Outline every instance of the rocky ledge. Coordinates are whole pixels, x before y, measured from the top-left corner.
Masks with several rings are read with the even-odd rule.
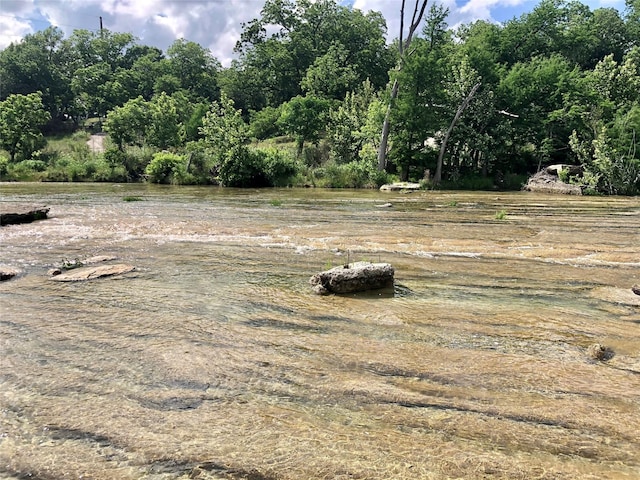
[[[4,206],[0,206],[0,226],[25,223],[30,223],[37,220],[46,219],[50,209],[45,206],[35,206],[13,205],[6,205]]]
[[[75,268],[64,273],[56,274],[51,277],[52,280],[62,282],[69,282],[86,281],[109,276],[120,275],[134,271],[135,267],[125,264],[115,264],[111,265],[94,266]]]
[[[310,283],[315,294],[324,295],[333,293],[342,294],[393,287],[394,283],[394,269],[389,263],[383,263],[355,262],[327,270],[313,275],[310,279]]]
[[[544,193],[550,193],[576,195],[582,195],[582,188],[578,185],[566,183],[560,180],[560,172],[567,171],[569,176],[581,175],[581,167],[569,165],[559,165],[551,165],[530,177],[527,183],[524,187],[524,190],[533,192]]]

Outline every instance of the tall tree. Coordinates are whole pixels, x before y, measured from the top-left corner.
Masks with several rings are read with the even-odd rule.
[[[344,96],[348,90],[368,78],[378,89],[387,82],[389,69],[394,61],[385,43],[386,24],[381,14],[377,12],[363,13],[359,10],[339,5],[336,0],[267,0],[261,12],[261,17],[243,25],[243,32],[235,50],[240,54],[235,74],[246,78],[254,90],[254,96],[265,99],[267,105],[275,107],[306,91],[317,93],[317,89],[330,88],[329,96]],[[330,68],[342,77],[339,83],[348,83],[347,89],[321,85],[320,71],[325,67]]]
[[[24,95],[41,91],[42,99],[45,108],[53,118],[57,118],[68,110],[72,99],[72,94],[70,88],[70,74],[65,67],[69,57],[63,47],[63,32],[56,27],[48,27],[47,29],[25,36],[20,42],[11,44],[0,52],[0,100],[5,100],[10,94],[20,94]]]
[[[428,0],[415,0],[415,4],[411,21],[406,37],[404,39],[405,5],[406,0],[402,0],[400,15],[400,34],[398,44],[399,61],[396,67],[396,71],[401,70],[406,58],[413,53],[410,49],[414,34],[422,21]],[[382,128],[381,139],[378,152],[378,169],[383,171],[386,167],[386,160],[388,140],[390,128],[390,119],[392,106],[398,94],[399,86],[398,77],[394,78],[389,102]]]

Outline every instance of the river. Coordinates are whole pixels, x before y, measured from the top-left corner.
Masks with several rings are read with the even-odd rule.
[[[49,220],[0,228],[0,263],[21,270],[20,276],[0,284],[0,479],[235,479],[264,480],[335,479],[640,479],[640,299],[630,289],[640,279],[640,203],[637,198],[544,196],[529,193],[443,192],[394,193],[308,189],[244,190],[143,185],[31,184],[0,184],[0,203],[46,204],[51,208]],[[308,277],[327,268],[359,260],[389,262],[395,267],[395,291],[343,296],[315,296]],[[46,272],[64,262],[105,254],[136,268],[124,276],[74,283],[53,282]],[[607,347],[613,356],[604,362],[591,358],[587,349],[597,342]]]

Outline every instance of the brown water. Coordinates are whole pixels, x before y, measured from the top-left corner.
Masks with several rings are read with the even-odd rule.
[[[587,198],[510,193],[423,192],[406,195],[364,191],[286,190],[243,191],[202,188],[101,185],[0,184],[0,202],[45,203],[51,207],[50,220],[0,228],[0,263],[22,269],[20,277],[0,284],[0,478],[31,479],[478,479],[640,479],[640,298],[629,290],[640,279],[640,202],[635,198]],[[355,296],[314,297],[307,282],[312,273],[355,260],[388,261],[396,268],[396,291]],[[133,274],[87,282],[52,282],[45,272],[62,261],[108,254],[137,267]],[[605,362],[590,359],[586,349],[596,341],[612,349],[616,356]],[[123,202],[126,195],[142,196],[145,201]]]

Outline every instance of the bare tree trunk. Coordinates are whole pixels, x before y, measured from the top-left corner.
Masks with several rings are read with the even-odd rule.
[[[405,40],[403,41],[405,0],[402,0],[400,15],[400,27],[399,46],[400,62],[396,70],[400,71],[405,58],[413,52],[408,52],[405,56],[405,51],[410,47],[414,34],[421,22],[429,0],[415,0],[415,4],[409,31]],[[397,97],[399,89],[399,83],[397,77],[394,81],[388,106],[382,128],[381,139],[378,151],[378,168],[381,172],[386,169],[386,160],[388,140],[390,129],[390,114],[393,103]]]
[[[378,170],[382,171],[386,169],[386,159],[388,139],[390,128],[390,117],[392,105],[397,96],[399,88],[399,84],[397,79],[395,79],[392,87],[390,100],[386,112],[383,124],[381,139],[378,151]]]
[[[481,83],[476,83],[458,108],[456,113],[446,133],[441,146],[437,162],[436,171],[433,180],[434,185],[440,183],[442,174],[442,167],[444,155],[449,138],[455,125],[464,111],[467,107],[478,89],[481,85]]]

